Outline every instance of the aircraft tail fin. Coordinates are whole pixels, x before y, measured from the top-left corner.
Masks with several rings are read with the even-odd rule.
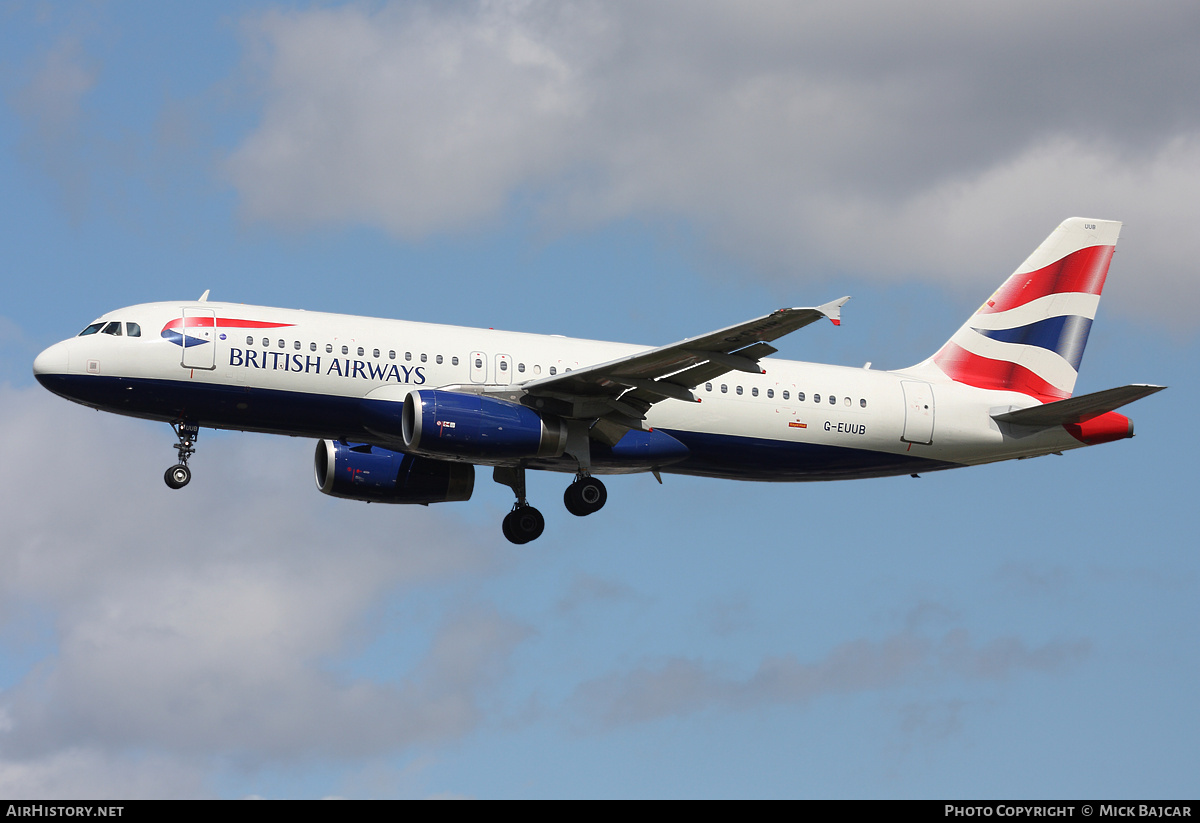
[[[1090,328],[1095,315],[1121,226],[1121,222],[1071,217],[1057,228],[926,364],[931,364],[951,380],[981,388],[1021,392],[1046,403],[1071,397]]]

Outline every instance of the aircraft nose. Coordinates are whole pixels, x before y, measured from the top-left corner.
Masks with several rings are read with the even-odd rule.
[[[67,374],[69,365],[68,348],[65,342],[60,342],[47,348],[36,357],[33,364],[33,374],[39,381],[44,383],[43,377]]]

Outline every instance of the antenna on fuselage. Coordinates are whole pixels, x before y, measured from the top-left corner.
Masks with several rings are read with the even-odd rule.
[[[198,302],[207,302],[210,291],[206,289],[200,297]]]

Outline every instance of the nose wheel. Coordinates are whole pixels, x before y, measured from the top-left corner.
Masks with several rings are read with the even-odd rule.
[[[163,476],[167,486],[173,489],[178,489],[190,483],[191,475],[190,469],[185,465],[179,464],[168,468]]]
[[[191,479],[191,472],[187,464],[189,459],[196,451],[194,445],[198,437],[199,427],[195,425],[183,423],[170,423],[178,439],[176,446],[178,463],[165,471],[164,480],[167,486],[172,489],[178,489],[187,485]]]
[[[599,510],[605,505],[607,498],[607,492],[603,483],[595,477],[581,475],[577,477],[575,481],[568,486],[564,493],[564,503],[568,511],[572,514],[580,517],[589,515]]]

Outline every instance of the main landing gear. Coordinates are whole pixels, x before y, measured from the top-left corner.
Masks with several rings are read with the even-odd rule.
[[[603,483],[596,478],[580,474],[567,488],[564,493],[564,503],[568,511],[572,514],[580,517],[589,515],[599,510],[605,505],[607,498],[607,492]]]
[[[191,477],[191,472],[187,464],[189,459],[195,452],[194,445],[198,437],[199,427],[195,425],[183,423],[170,423],[178,438],[176,446],[179,462],[165,471],[164,478],[166,485],[172,489],[178,489],[189,484]]]
[[[518,545],[527,543],[538,538],[544,530],[545,523],[543,515],[535,508],[529,504],[526,498],[525,466],[509,467],[498,467],[493,468],[493,481],[511,487],[517,499],[512,509],[502,522],[503,535],[511,542]]]
[[[530,542],[540,536],[544,530],[545,523],[544,518],[540,511],[524,501],[518,501],[502,522],[502,530],[506,538],[511,542],[518,545]]]
[[[517,499],[512,509],[502,522],[503,535],[511,542],[518,545],[533,541],[543,534],[545,523],[544,516],[526,500],[525,466],[511,467],[495,467],[493,474],[494,481],[512,488]],[[601,481],[589,475],[580,474],[567,488],[564,494],[564,502],[568,511],[577,516],[586,516],[601,509],[607,500],[607,490]]]

